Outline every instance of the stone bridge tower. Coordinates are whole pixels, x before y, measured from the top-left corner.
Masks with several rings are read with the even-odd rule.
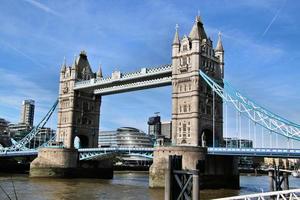
[[[199,74],[200,69],[215,79],[222,83],[222,79],[224,75],[224,52],[220,35],[216,49],[213,48],[213,42],[206,34],[201,19],[197,16],[189,36],[184,35],[182,39],[179,38],[178,28],[177,26],[172,46],[172,132],[172,141],[173,145],[195,146],[201,146],[204,141],[208,146],[212,146],[213,142],[213,131],[215,134],[215,141],[216,147],[222,140],[222,125],[223,117],[222,100],[215,94],[214,101],[215,108],[213,109],[213,96],[212,91]]]
[[[80,141],[80,147],[88,147],[90,148],[98,146],[99,119],[101,100],[101,96],[95,96],[92,91],[81,92],[74,90],[75,83],[76,81],[89,80],[94,78],[98,75],[93,73],[89,64],[86,53],[83,50],[78,57],[74,61],[73,66],[67,67],[65,62],[61,68],[59,90],[59,101],[58,120],[57,141],[63,142],[65,148],[73,148],[74,139],[77,135]]]
[[[199,15],[197,16],[189,35],[181,37],[180,39],[177,26],[172,46],[172,146],[157,146],[154,151],[153,163],[150,168],[149,187],[164,187],[164,179],[165,171],[168,167],[169,155],[178,155],[182,156],[182,169],[196,170],[199,163],[205,163],[205,172],[202,172],[201,179],[202,183],[208,180],[207,185],[209,187],[225,184],[236,186],[239,182],[238,171],[234,170],[228,172],[220,163],[233,167],[235,162],[233,158],[220,158],[208,156],[206,146],[219,146],[223,139],[223,116],[222,99],[216,95],[199,75],[199,70],[203,71],[222,85],[223,85],[224,69],[224,52],[220,35],[215,49],[213,43],[206,33]],[[212,182],[216,180],[219,182]]]

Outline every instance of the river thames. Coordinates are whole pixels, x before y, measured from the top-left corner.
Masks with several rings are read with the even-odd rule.
[[[12,177],[16,190],[17,196],[19,200],[89,200],[104,200],[108,199],[129,200],[163,200],[164,194],[163,189],[148,189],[148,172],[115,172],[114,179],[110,180],[88,179],[58,179],[36,178],[29,178],[28,175],[20,175],[13,174]],[[243,194],[255,193],[263,191],[268,191],[268,176],[248,176],[240,176],[240,190],[230,190],[226,189],[212,190],[201,190],[200,195],[200,199],[210,199]],[[15,199],[10,175],[6,174],[1,174],[0,181],[0,186],[10,195],[11,199]],[[290,188],[300,188],[300,179],[290,177]],[[2,200],[9,199],[2,190],[0,193],[0,199]]]

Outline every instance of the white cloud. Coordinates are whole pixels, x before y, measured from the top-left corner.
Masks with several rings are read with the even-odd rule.
[[[46,5],[39,2],[35,0],[23,0],[26,2],[39,9],[47,13],[57,16],[61,16],[61,15],[52,9],[46,6]]]

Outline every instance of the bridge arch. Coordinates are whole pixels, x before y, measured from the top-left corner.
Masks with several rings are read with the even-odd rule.
[[[76,148],[88,148],[89,146],[89,138],[87,136],[83,135],[79,135],[75,136],[73,141],[75,149]]]
[[[213,131],[209,128],[203,128],[200,133],[200,146],[212,147],[213,145]]]

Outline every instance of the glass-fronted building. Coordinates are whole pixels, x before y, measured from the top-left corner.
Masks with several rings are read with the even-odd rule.
[[[119,128],[115,131],[100,131],[99,134],[98,146],[101,147],[153,147],[153,143],[151,137],[140,130],[135,128],[129,127],[122,127],[120,128]]]

